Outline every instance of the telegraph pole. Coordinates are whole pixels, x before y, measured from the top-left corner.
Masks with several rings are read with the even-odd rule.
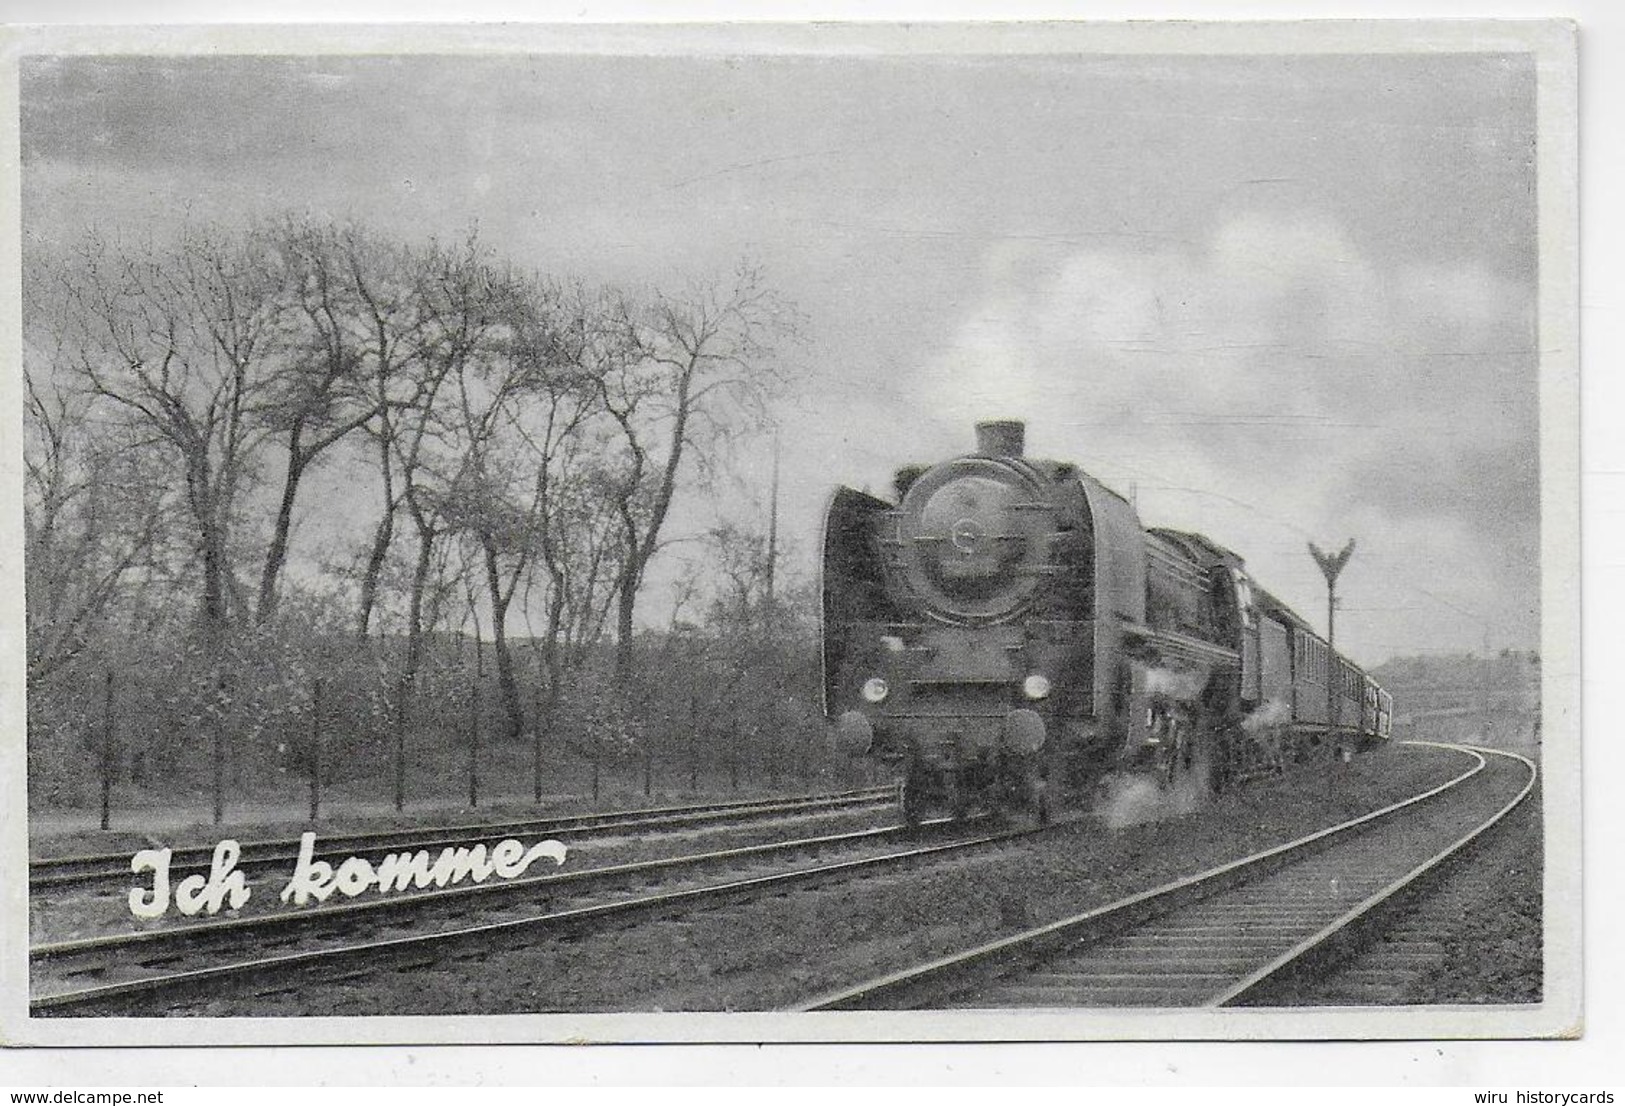
[[[1337,578],[1351,557],[1356,542],[1351,538],[1338,554],[1327,554],[1311,542],[1308,547],[1326,579],[1328,591],[1328,621],[1326,682],[1327,698],[1327,725],[1329,738],[1335,734],[1338,698],[1334,681],[1336,585]]]

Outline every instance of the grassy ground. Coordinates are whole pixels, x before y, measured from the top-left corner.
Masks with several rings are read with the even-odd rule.
[[[1535,802],[1514,816],[1514,823],[1497,830],[1504,838],[1485,860],[1461,879],[1462,888],[1454,893],[1447,951],[1442,965],[1419,985],[1414,1001],[1433,1004],[1540,1003],[1544,987],[1543,960],[1543,853],[1539,803]]]
[[[534,754],[529,747],[498,744],[483,750],[478,768],[478,806],[470,803],[467,760],[408,764],[405,810],[396,812],[393,801],[393,771],[380,770],[363,779],[323,787],[317,822],[309,821],[309,780],[281,773],[272,778],[228,783],[221,823],[214,824],[212,790],[188,782],[168,786],[123,784],[114,789],[109,831],[99,830],[100,807],[83,806],[31,809],[28,822],[31,854],[42,857],[146,847],[153,839],[169,845],[207,844],[229,834],[243,840],[294,835],[315,824],[328,832],[485,821],[592,810],[625,809],[766,794],[809,792],[867,785],[871,778],[864,764],[814,764],[809,756],[800,773],[793,762],[774,772],[760,764],[741,764],[736,774],[727,764],[706,766],[691,773],[688,763],[653,761],[646,775],[642,760],[626,760],[602,766],[594,800],[592,764],[574,757],[544,759],[542,800],[534,796]]]

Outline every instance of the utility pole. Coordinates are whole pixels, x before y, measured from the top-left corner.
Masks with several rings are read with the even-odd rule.
[[[1336,682],[1334,678],[1335,659],[1335,616],[1336,602],[1335,587],[1337,579],[1351,557],[1356,544],[1352,537],[1338,554],[1327,554],[1311,542],[1308,547],[1326,579],[1328,591],[1328,622],[1326,679],[1327,701],[1326,717],[1329,738],[1334,736],[1336,727],[1338,700]]]

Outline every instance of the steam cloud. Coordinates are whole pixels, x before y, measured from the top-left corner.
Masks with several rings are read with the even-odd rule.
[[[1290,720],[1290,712],[1287,706],[1277,699],[1271,699],[1241,720],[1241,727],[1247,734],[1252,735],[1270,727],[1283,724]]]
[[[1207,801],[1207,793],[1199,776],[1186,778],[1167,789],[1161,788],[1154,779],[1138,774],[1119,774],[1106,779],[1103,799],[1096,805],[1096,812],[1110,830],[1119,830],[1129,826],[1188,815],[1202,808]]]
[[[1207,669],[1187,670],[1178,670],[1163,668],[1149,668],[1145,674],[1145,688],[1148,695],[1162,694],[1175,699],[1194,700],[1201,694],[1208,681]]]

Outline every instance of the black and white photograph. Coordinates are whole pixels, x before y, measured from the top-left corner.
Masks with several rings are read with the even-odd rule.
[[[539,1041],[977,1041],[1571,1036],[1580,1030],[1579,436],[1575,29],[1567,22],[34,28],[9,37],[17,167],[7,309],[5,557],[24,593],[6,600],[4,841],[20,865],[0,898],[8,1040],[38,1044]]]

